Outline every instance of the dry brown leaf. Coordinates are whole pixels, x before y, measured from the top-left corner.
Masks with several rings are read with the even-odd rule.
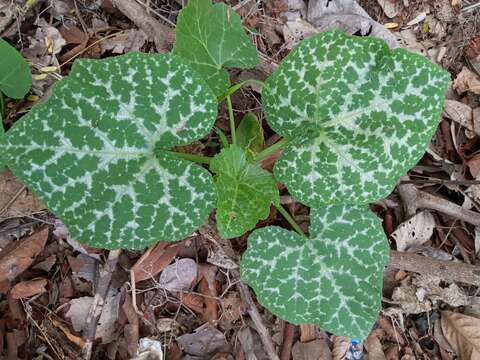
[[[448,311],[443,311],[441,314],[441,325],[443,333],[447,340],[457,353],[460,359],[480,359],[480,319],[462,314]]]
[[[332,353],[325,339],[318,339],[313,341],[305,343],[298,341],[295,343],[292,349],[292,356],[293,360],[332,360]]]
[[[315,339],[316,337],[316,332],[315,325],[313,324],[300,324],[300,341],[303,342],[309,342]]]
[[[460,73],[458,74],[453,83],[453,87],[457,92],[461,94],[467,91],[477,94],[480,94],[480,79],[477,74],[470,70],[466,67],[463,67]]]
[[[197,294],[191,293],[182,293],[184,292],[180,293],[180,301],[186,306],[198,314],[202,314],[204,311],[204,298],[201,296]]]
[[[187,258],[183,258],[168,266],[163,270],[161,274],[158,282],[158,286],[163,289],[171,291],[180,291],[190,289],[195,282],[197,278],[198,267],[196,262],[194,260]]]
[[[368,353],[368,360],[385,360],[386,358],[382,348],[382,345],[379,339],[373,331],[367,338],[364,343],[364,345]]]
[[[399,225],[395,231],[391,235],[396,241],[398,251],[407,251],[421,245],[431,238],[435,225],[435,221],[431,213],[425,210],[421,212]]]
[[[379,4],[382,8],[386,16],[390,18],[393,18],[398,15],[399,11],[400,11],[399,2],[394,0],[377,0]]]
[[[333,339],[332,360],[344,360],[347,352],[350,346],[350,339],[346,337],[340,336],[334,336]]]
[[[15,241],[7,245],[0,253],[0,282],[7,280],[11,281],[31,266],[35,258],[43,249],[47,241],[49,232],[48,228],[43,228],[43,229],[19,241]]]
[[[40,278],[42,279],[35,279],[21,282],[15,285],[10,292],[13,299],[18,299],[27,298],[41,293],[46,292],[46,287],[48,283],[47,279]]]
[[[36,197],[33,193],[24,187],[24,185],[17,180],[10,170],[7,169],[0,173],[0,209],[4,210],[0,214],[0,216],[5,217],[24,215],[28,215],[43,210],[45,207]]]
[[[218,268],[214,266],[203,264],[199,266],[199,274],[201,277],[198,287],[198,291],[203,295],[205,295],[204,299],[205,307],[203,314],[203,318],[207,321],[214,322],[218,320],[218,307],[216,297],[218,296],[216,282],[216,275]]]
[[[302,40],[318,32],[318,30],[308,22],[300,18],[290,21],[286,22],[283,27],[283,34],[285,41],[285,46],[287,49],[291,49],[296,46],[297,43]]]
[[[163,241],[161,241],[147,251],[145,255],[140,258],[132,268],[135,278],[135,282],[140,282],[151,278],[162,271],[173,259],[184,244],[183,242],[174,243],[170,243]]]
[[[468,160],[467,159],[466,164],[469,168],[470,172],[474,178],[480,178],[480,154],[476,154]]]
[[[445,100],[443,116],[452,120],[458,123],[462,126],[471,131],[474,131],[473,122],[473,111],[471,107],[461,102],[454,100],[447,99]]]
[[[206,358],[210,355],[227,350],[231,347],[227,342],[224,334],[220,331],[208,323],[206,323],[193,331],[195,332],[191,334],[185,334],[177,338],[177,342],[179,343],[186,353],[196,356],[202,356]]]

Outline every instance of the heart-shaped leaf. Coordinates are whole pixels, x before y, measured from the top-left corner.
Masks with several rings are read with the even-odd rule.
[[[74,239],[94,246],[108,248],[141,248],[161,240],[173,241],[184,238],[201,225],[214,206],[215,198],[213,179],[208,171],[169,152],[170,147],[187,144],[208,134],[216,118],[217,104],[215,96],[201,77],[181,59],[171,55],[159,55],[131,53],[103,60],[76,60],[69,77],[57,84],[53,96],[45,103],[36,106],[7,133],[1,147],[13,172],[42,199],[43,203],[64,221]]]
[[[221,95],[227,90],[230,83],[228,73],[223,67],[250,68],[255,67],[259,61],[256,49],[243,29],[241,20],[237,13],[223,3],[212,4],[210,0],[189,0],[187,5],[180,13],[177,19],[176,34],[176,40],[173,52],[191,62],[192,66],[203,76],[217,95]]]
[[[310,214],[310,237],[306,238],[294,232],[277,227],[266,227],[253,231],[248,240],[248,248],[242,259],[241,266],[243,279],[254,288],[258,300],[274,314],[294,324],[305,323],[316,323],[324,330],[340,335],[357,338],[363,338],[367,336],[380,309],[383,274],[383,268],[388,259],[389,249],[379,219],[369,211],[368,206],[358,206],[332,205],[320,208],[312,208]]]
[[[384,197],[390,193],[398,179],[420,159],[437,126],[443,106],[444,96],[449,79],[449,74],[423,57],[401,49],[390,50],[383,41],[373,38],[350,37],[339,31],[329,31],[311,37],[292,50],[272,76],[268,79],[262,92],[263,105],[268,123],[276,132],[289,139],[290,143],[276,163],[274,170],[277,179],[286,185],[292,195],[302,202],[311,206],[341,203],[366,203]]]
[[[0,91],[10,98],[19,99],[23,98],[30,88],[32,83],[29,67],[27,63],[19,52],[7,42],[0,38]]]
[[[268,216],[271,204],[279,204],[279,195],[273,175],[259,166],[249,162],[244,151],[236,145],[232,145],[224,149],[214,157],[210,164],[210,169],[216,174],[215,181],[217,192],[217,205],[216,216],[217,224],[220,234],[224,239],[239,236],[253,228],[260,219],[264,219]]]

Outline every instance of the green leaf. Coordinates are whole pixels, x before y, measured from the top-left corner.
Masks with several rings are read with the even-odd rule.
[[[8,132],[0,150],[6,153],[9,167],[26,185],[37,193],[47,207],[63,219],[74,239],[97,247],[139,249],[161,240],[172,241],[184,238],[201,225],[214,206],[215,196],[212,175],[205,169],[168,152],[174,146],[187,144],[208,134],[216,118],[217,104],[215,96],[201,77],[181,59],[171,55],[132,53],[102,60],[76,60],[69,76],[56,85],[53,96],[45,103],[36,106]]]
[[[311,206],[340,203],[366,203],[384,197],[390,193],[399,177],[419,161],[438,124],[443,107],[444,95],[450,78],[448,73],[421,56],[402,49],[390,50],[384,42],[378,39],[365,37],[350,37],[339,31],[329,31],[312,36],[289,53],[272,76],[267,80],[262,92],[263,105],[268,124],[278,133],[291,141],[277,161],[274,170],[277,179],[286,185],[291,194],[300,201]]]
[[[4,93],[7,96],[14,99],[22,99],[31,87],[32,83],[29,67],[27,63],[20,53],[6,41],[0,38],[0,91]]]
[[[389,249],[379,219],[369,211],[368,206],[331,205],[319,208],[312,208],[310,214],[310,238],[306,238],[294,232],[273,226],[254,230],[248,240],[248,248],[243,256],[241,264],[242,277],[255,291],[258,301],[276,315],[294,324],[307,323],[317,324],[324,330],[340,335],[362,339],[367,336],[381,307],[383,268],[388,259]]]
[[[216,174],[215,181],[217,192],[217,207],[216,216],[217,224],[220,234],[224,238],[230,238],[239,236],[253,228],[260,219],[264,219],[268,216],[271,204],[279,205],[279,194],[272,174],[258,166],[249,162],[243,150],[236,146],[232,145],[224,149],[214,157],[210,164],[210,169]]]
[[[173,52],[191,62],[192,66],[205,78],[207,82],[217,95],[224,93],[230,85],[229,74],[223,67],[254,68],[258,62],[257,52],[243,28],[240,18],[236,12],[223,3],[212,4],[210,0],[189,0],[187,5],[180,13],[177,19],[176,34],[176,40]]]
[[[264,139],[263,130],[255,114],[251,113],[247,113],[242,119],[237,129],[236,133],[237,145],[245,150],[248,156],[252,158],[264,149]]]

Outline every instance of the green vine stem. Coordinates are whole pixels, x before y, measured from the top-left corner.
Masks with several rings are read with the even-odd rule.
[[[210,164],[210,162],[212,158],[210,157],[200,155],[185,153],[175,152],[171,152],[171,153],[180,158],[194,162],[202,164]]]
[[[282,148],[287,144],[288,140],[284,138],[279,141],[266,148],[263,150],[258,154],[257,155],[253,161],[258,162],[266,158],[272,154],[276,151]]]
[[[236,144],[236,133],[234,116],[233,112],[233,108],[230,95],[228,95],[226,99],[227,100],[227,104],[229,117],[230,128],[231,132],[232,142],[235,146]]]
[[[255,84],[260,86],[262,87],[264,86],[264,82],[259,80],[252,79],[248,79],[244,81],[243,81],[232,86],[224,93],[217,98],[219,102],[221,102],[244,86],[249,85]]]
[[[278,207],[276,204],[275,206],[276,208],[282,215],[296,232],[305,237],[308,238],[308,237],[303,231],[293,218],[283,206],[279,204]]]

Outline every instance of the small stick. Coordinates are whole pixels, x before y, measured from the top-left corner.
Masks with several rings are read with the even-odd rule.
[[[420,208],[435,210],[455,218],[466,222],[476,226],[480,226],[480,213],[469,210],[455,204],[445,199],[417,189],[413,184],[399,184],[397,187],[404,204],[404,209],[407,217],[411,217],[415,214],[417,209]]]
[[[86,319],[83,331],[83,338],[87,341],[82,351],[82,358],[86,360],[90,359],[92,355],[93,342],[95,338],[96,330],[99,318],[100,318],[106,298],[111,282],[112,274],[116,267],[121,251],[120,249],[110,251],[107,261],[103,268],[100,271],[99,280],[93,301]]]
[[[240,279],[237,283],[237,287],[239,291],[240,295],[242,299],[247,305],[247,311],[253,322],[268,355],[270,360],[279,360],[268,330],[264,324],[262,319],[256,306],[252,298],[249,290],[247,286]],[[241,277],[237,269],[231,271],[235,278],[239,279]]]
[[[390,253],[390,261],[388,266],[402,270],[435,276],[447,281],[456,282],[461,282],[472,285],[480,286],[480,266],[477,266],[459,262],[440,260],[415,254],[416,253],[392,251]]]
[[[280,356],[280,360],[290,360],[291,356],[291,352],[293,343],[294,335],[296,326],[290,323],[285,321],[285,324],[283,336],[283,342]]]

